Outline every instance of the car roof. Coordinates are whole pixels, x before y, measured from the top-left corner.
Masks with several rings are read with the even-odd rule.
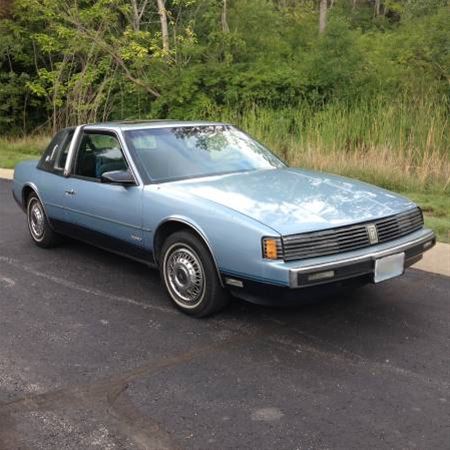
[[[216,125],[227,125],[222,122],[200,121],[185,121],[165,119],[166,120],[134,120],[114,121],[85,125],[85,129],[89,130],[102,129],[111,129],[130,130],[137,129],[156,128],[179,127],[201,126]]]

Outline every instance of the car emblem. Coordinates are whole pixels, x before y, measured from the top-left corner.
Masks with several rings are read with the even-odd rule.
[[[365,226],[368,234],[370,244],[375,244],[379,242],[377,229],[375,224],[370,224]]]

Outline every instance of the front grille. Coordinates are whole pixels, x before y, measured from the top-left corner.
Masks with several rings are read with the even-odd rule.
[[[286,236],[282,237],[284,261],[289,261],[343,253],[371,246],[367,229],[367,225],[372,224],[376,226],[378,237],[378,243],[385,243],[399,238],[409,234],[422,228],[423,224],[423,218],[421,210],[418,207],[413,209],[396,215],[354,225],[340,227],[328,230]]]

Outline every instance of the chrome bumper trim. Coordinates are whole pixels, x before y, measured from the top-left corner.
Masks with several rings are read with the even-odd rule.
[[[298,274],[306,274],[314,272],[318,272],[324,270],[341,268],[350,265],[369,261],[373,261],[376,259],[393,254],[405,251],[416,246],[423,244],[431,240],[435,239],[434,233],[430,230],[427,234],[421,237],[405,243],[384,250],[376,251],[359,256],[343,259],[337,261],[318,264],[297,268],[290,269],[289,274],[289,286],[292,288],[299,288],[304,286],[298,284]],[[431,246],[426,249],[424,249],[422,253],[433,247]],[[333,282],[333,279],[329,279],[328,282]]]

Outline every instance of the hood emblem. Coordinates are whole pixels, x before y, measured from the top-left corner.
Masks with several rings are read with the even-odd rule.
[[[369,239],[369,241],[371,245],[376,244],[379,242],[378,234],[376,225],[374,224],[369,224],[365,226],[367,227],[366,228]]]

